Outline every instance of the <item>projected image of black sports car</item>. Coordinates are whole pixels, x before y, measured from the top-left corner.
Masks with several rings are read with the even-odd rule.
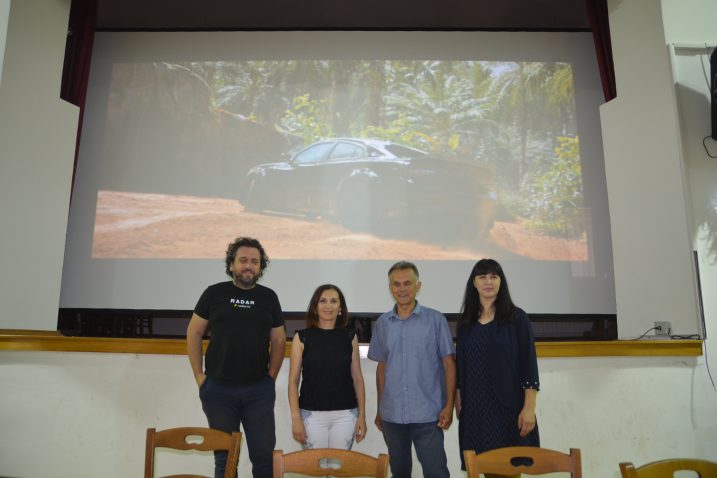
[[[474,235],[485,236],[494,222],[495,196],[492,186],[493,170],[470,161],[443,159],[413,148],[386,141],[350,138],[336,138],[315,142],[283,161],[255,166],[248,173],[241,186],[240,200],[248,211],[284,213],[326,218],[337,222],[354,231],[378,233],[398,227],[410,229],[416,221],[433,221],[442,225],[448,224],[446,218],[455,218],[457,224],[470,224]]]

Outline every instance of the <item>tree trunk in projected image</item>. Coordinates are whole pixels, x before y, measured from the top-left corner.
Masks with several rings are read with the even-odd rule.
[[[366,76],[368,87],[367,105],[365,111],[365,125],[382,126],[384,122],[383,114],[384,110],[384,99],[386,92],[386,80],[383,61],[371,61],[369,64],[369,69]]]

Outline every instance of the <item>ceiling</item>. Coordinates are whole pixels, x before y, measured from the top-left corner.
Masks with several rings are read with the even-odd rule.
[[[202,0],[98,0],[97,30],[208,30],[249,29],[477,29],[500,30],[589,30],[586,1],[572,0],[330,0]]]

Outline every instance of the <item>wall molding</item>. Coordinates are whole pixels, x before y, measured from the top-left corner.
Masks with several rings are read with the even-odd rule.
[[[186,355],[186,342],[182,339],[110,338],[80,337],[65,337],[53,331],[0,330],[0,351],[51,351],[74,352],[117,353]],[[624,356],[702,356],[702,340],[666,340],[647,339],[639,340],[589,341],[549,342],[536,342],[538,357],[579,357]],[[287,341],[285,356],[289,356],[291,342]],[[206,350],[207,341],[203,341]]]

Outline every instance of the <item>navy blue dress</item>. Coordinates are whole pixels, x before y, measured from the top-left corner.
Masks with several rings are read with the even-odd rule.
[[[517,421],[523,405],[525,388],[538,388],[537,366],[532,331],[526,316],[515,319],[520,323],[499,324],[496,319],[485,325],[479,323],[463,326],[459,330],[457,351],[459,384],[462,408],[459,417],[459,443],[462,466],[464,470],[463,450],[473,450],[477,453],[509,446],[540,446],[538,426],[525,437],[520,437]],[[500,386],[512,382],[510,387]],[[528,348],[520,351],[521,345]],[[507,372],[509,380],[505,380]]]

